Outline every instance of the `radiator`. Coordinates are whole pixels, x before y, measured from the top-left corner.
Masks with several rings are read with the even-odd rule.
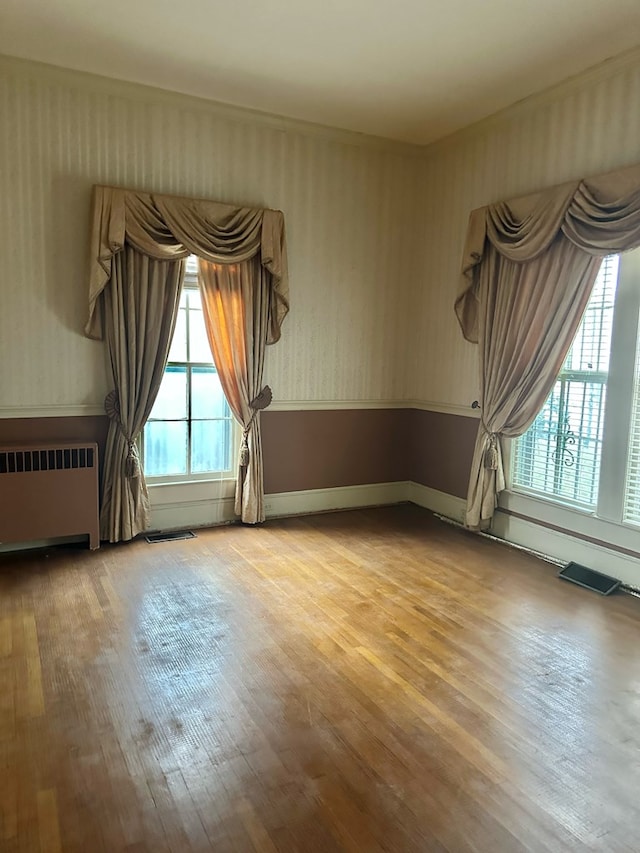
[[[73,443],[59,442],[54,444],[20,445],[0,446],[0,544],[19,543],[66,536],[88,535],[90,549],[99,548],[98,492],[98,470],[97,447],[96,443]]]

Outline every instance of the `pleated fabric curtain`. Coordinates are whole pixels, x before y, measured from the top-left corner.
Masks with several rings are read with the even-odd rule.
[[[466,525],[475,530],[489,527],[506,481],[502,455],[502,438],[522,435],[534,420],[551,390],[574,337],[588,301],[603,256],[640,246],[640,166],[567,184],[530,196],[477,209],[471,213],[463,263],[463,276],[454,308],[465,338],[479,346],[481,420],[473,457],[467,501]]]
[[[199,285],[201,292],[205,324],[214,362],[227,400],[234,416],[243,428],[243,433],[238,462],[235,499],[235,512],[243,522],[251,524],[264,521],[264,501],[262,447],[260,425],[260,411],[271,402],[271,389],[262,385],[265,350],[268,337],[271,293],[267,275],[257,257],[237,264],[216,264],[199,259]]]
[[[113,542],[132,538],[147,527],[149,518],[148,494],[135,442],[150,413],[167,360],[177,308],[183,261],[191,253],[208,264],[242,269],[240,276],[231,269],[227,277],[215,274],[215,281],[234,280],[233,290],[242,301],[247,320],[247,394],[253,393],[254,381],[261,382],[265,345],[279,341],[282,323],[289,309],[286,243],[283,212],[269,209],[238,207],[205,200],[146,193],[111,187],[94,187],[90,258],[89,315],[84,334],[96,340],[107,338],[115,388],[104,401],[111,423],[104,469],[100,536]],[[244,521],[264,520],[262,462],[258,415],[246,417],[246,404],[236,406],[233,397],[229,404],[247,432],[241,450],[241,462],[247,458],[237,506]],[[270,403],[270,391],[248,398],[252,413]],[[233,344],[240,344],[240,338],[233,335]]]
[[[167,261],[150,258],[126,244],[124,249],[114,257],[110,286],[105,293],[104,308],[107,347],[114,389],[107,399],[106,407],[110,420],[103,471],[103,490],[100,518],[100,538],[114,542],[130,539],[148,527],[150,511],[147,487],[137,448],[137,441],[155,402],[166,364],[177,317],[185,261]]]

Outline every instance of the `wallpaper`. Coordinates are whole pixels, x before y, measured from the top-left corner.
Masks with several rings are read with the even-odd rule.
[[[203,101],[5,58],[0,60],[0,162],[3,166],[0,219],[4,245],[0,257],[0,407],[99,407],[107,390],[103,345],[82,337],[86,311],[90,186],[100,183],[283,209],[287,230],[291,284],[291,309],[279,344],[268,350],[265,379],[272,386],[275,401],[375,401],[399,398],[402,383],[410,282],[415,278],[422,227],[416,213],[421,188],[416,182],[416,155],[409,147],[361,140],[355,135],[294,128],[231,110],[229,115]]]

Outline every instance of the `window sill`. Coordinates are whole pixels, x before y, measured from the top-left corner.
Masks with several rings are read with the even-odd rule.
[[[151,506],[217,500],[227,498],[234,498],[236,480],[227,476],[223,478],[171,481],[173,482],[147,482]]]

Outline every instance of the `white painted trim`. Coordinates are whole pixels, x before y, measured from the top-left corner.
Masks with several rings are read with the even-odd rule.
[[[640,552],[640,531],[636,526],[613,522],[596,516],[593,512],[572,507],[550,500],[508,490],[501,493],[499,502],[500,508],[512,511],[526,517],[533,523],[549,524],[563,528],[568,535],[587,536],[618,547]]]
[[[462,498],[457,497],[412,481],[408,485],[408,500],[417,505],[464,524],[466,509],[466,501]]]
[[[295,119],[255,109],[247,108],[149,85],[68,68],[0,54],[0,70],[16,72],[69,86],[81,91],[97,92],[150,104],[164,104],[184,109],[196,110],[225,120],[247,124],[264,126],[275,129],[362,147],[388,151],[420,158],[424,155],[424,146],[342,129],[307,121]]]
[[[408,408],[408,403],[401,401],[375,400],[274,400],[266,411],[323,411],[365,409],[385,409]]]
[[[410,481],[392,482],[265,494],[265,512],[267,519],[370,506],[388,505],[411,502],[458,521],[463,521],[465,512],[465,500]],[[170,493],[171,500],[161,499],[163,486],[153,487],[151,491],[152,513],[152,529],[164,530],[223,523],[236,519],[233,510],[233,496],[229,494],[218,497],[205,498],[202,492],[198,492],[198,498],[194,499],[193,487],[200,484],[192,484],[182,494],[189,494],[189,500],[181,498],[175,490],[182,486],[163,487],[174,490]]]
[[[477,419],[480,419],[480,410],[471,408],[471,404],[467,405],[454,403],[442,403],[431,401],[409,400],[404,402],[403,407],[438,413],[450,414]]]
[[[361,409],[415,409],[474,418],[479,418],[479,410],[461,404],[414,400],[274,400],[268,411],[329,411]],[[106,415],[102,405],[80,405],[27,406],[0,406],[0,419],[25,418],[74,417],[102,415]]]
[[[168,503],[159,503],[151,506],[151,519],[149,531],[160,531],[213,526],[235,521],[234,498],[224,497],[203,500],[183,501]]]
[[[267,518],[291,516],[342,509],[402,503],[407,501],[409,484],[406,480],[397,482],[370,484],[269,494],[265,495],[265,511]]]
[[[174,505],[200,503],[229,498],[233,500],[235,493],[235,479],[225,478],[220,477],[207,480],[180,481],[161,483],[147,480],[151,508]]]
[[[479,418],[480,414],[478,409],[472,409],[470,405],[414,400],[368,400],[274,400],[268,410],[273,411],[320,411],[374,409],[412,409],[458,415],[466,417]]]
[[[105,411],[103,405],[84,405],[61,405],[39,406],[0,406],[0,419],[39,418],[64,417],[75,417],[101,415],[105,415]]]
[[[495,515],[491,530],[492,534],[508,541],[537,551],[567,562],[574,561],[621,580],[625,584],[635,587],[640,587],[640,561],[632,557],[577,538],[565,533],[546,528],[534,522],[508,515],[498,510]]]

